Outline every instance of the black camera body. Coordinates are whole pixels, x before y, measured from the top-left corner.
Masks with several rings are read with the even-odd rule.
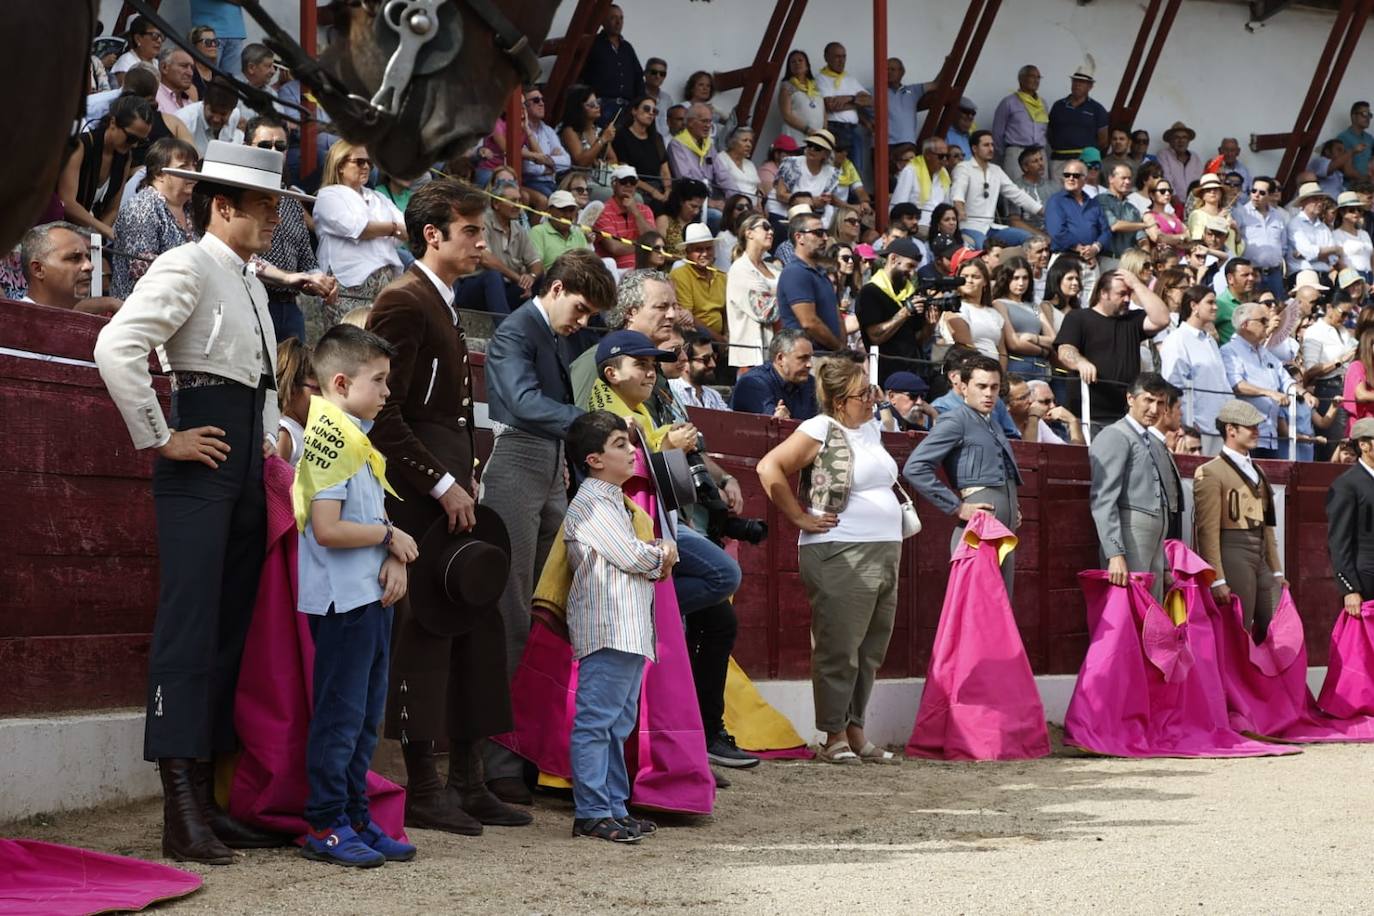
[[[707,512],[707,529],[705,533],[708,539],[723,547],[724,538],[731,538],[756,546],[768,536],[768,525],[761,519],[736,518],[730,515],[727,505],[719,489],[710,475],[700,450],[694,450],[686,456],[698,502]]]
[[[936,278],[919,278],[918,294],[929,305],[933,305],[943,312],[958,312],[962,304],[958,291],[963,285],[963,279],[959,277],[940,277]]]

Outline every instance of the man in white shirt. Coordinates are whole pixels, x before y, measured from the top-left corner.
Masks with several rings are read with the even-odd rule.
[[[1324,274],[1332,267],[1343,266],[1342,256],[1343,248],[1336,241],[1331,230],[1321,218],[1325,205],[1333,200],[1316,182],[1305,182],[1300,186],[1292,206],[1299,210],[1289,222],[1287,228],[1288,244],[1287,259],[1290,272],[1312,269]]]
[[[555,130],[545,122],[546,101],[543,86],[537,86],[526,91],[524,101],[526,118],[525,129],[525,147],[522,157],[522,169],[525,186],[538,191],[547,197],[553,193],[555,188],[554,176],[572,167],[570,155],[562,145]]]
[[[1217,308],[1215,296],[1209,295],[1194,304],[1184,303],[1180,326],[1168,336],[1159,349],[1160,373],[1171,384],[1183,390],[1183,425],[1198,428],[1202,433],[1203,453],[1210,456],[1218,455],[1223,441],[1215,429],[1215,417],[1222,404],[1231,398],[1232,386],[1218,345],[1206,329],[1216,318]]]
[[[1041,204],[1014,183],[1000,167],[994,163],[995,147],[991,130],[977,130],[969,137],[974,157],[955,166],[952,184],[951,197],[959,213],[961,231],[970,238],[975,248],[981,248],[986,236],[993,231],[1008,245],[1016,246],[1030,238],[1031,233],[1023,229],[994,225],[997,203],[1004,198],[1032,215],[1041,212]]]
[[[711,340],[705,333],[693,332],[688,336],[684,345],[688,362],[684,375],[669,379],[669,385],[676,398],[685,406],[693,406],[711,410],[730,410],[720,393],[706,384],[716,372],[717,355]]]
[[[69,222],[58,221],[33,227],[26,232],[20,243],[21,267],[28,285],[28,291],[22,301],[51,307],[103,315],[114,314],[121,301],[110,297],[90,298],[93,270],[90,252],[89,231]]]
[[[871,109],[873,102],[871,93],[845,70],[847,51],[840,42],[831,42],[825,46],[824,55],[826,66],[819,71],[817,80],[826,110],[827,126],[836,139],[836,146],[848,148],[851,160],[859,170],[866,185],[873,186],[872,173],[868,164],[872,143],[871,135],[872,123],[866,109]]]
[[[926,238],[933,209],[949,199],[951,177],[946,167],[948,148],[945,139],[937,137],[931,137],[923,141],[920,154],[901,170],[892,198],[893,204],[908,202],[914,204],[920,211],[920,236]]]
[[[172,115],[186,125],[192,136],[192,143],[203,158],[210,140],[220,140],[237,145],[243,144],[241,112],[237,109],[238,98],[233,89],[222,83],[213,82],[207,87],[204,100],[185,106]]]
[[[1285,253],[1287,246],[1287,215],[1281,210],[1274,192],[1277,182],[1268,176],[1259,176],[1248,180],[1249,200],[1232,210],[1240,240],[1244,242],[1244,254],[1256,271],[1256,284],[1270,291],[1280,300],[1286,298],[1284,279]]]

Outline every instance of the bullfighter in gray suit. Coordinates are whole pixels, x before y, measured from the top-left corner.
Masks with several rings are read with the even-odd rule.
[[[1100,543],[1100,554],[1114,585],[1125,587],[1131,572],[1153,573],[1153,594],[1162,601],[1165,575],[1163,546],[1170,508],[1166,481],[1171,481],[1171,458],[1158,439],[1147,432],[1167,399],[1171,385],[1157,373],[1144,373],[1133,382],[1127,393],[1128,413],[1093,438],[1090,450],[1091,476],[1091,508]]]
[[[969,359],[960,370],[963,401],[939,418],[933,429],[910,455],[902,474],[919,494],[947,514],[957,514],[965,523],[979,510],[992,512],[1008,529],[1015,530],[1021,522],[1016,487],[1022,482],[1008,438],[991,415],[999,397],[1002,375],[999,362],[983,355]],[[1009,601],[1012,595],[1014,576],[1014,551],[1003,560],[1001,569]],[[956,528],[950,545],[953,553],[964,533],[963,524]],[[935,472],[942,465],[953,489],[940,481]]]

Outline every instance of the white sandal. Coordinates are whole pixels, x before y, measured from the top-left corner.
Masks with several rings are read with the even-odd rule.
[[[900,758],[892,752],[875,745],[870,741],[856,754],[862,762],[884,765],[895,765],[901,762]]]
[[[827,763],[841,765],[856,765],[862,762],[859,755],[852,750],[845,739],[841,739],[828,746],[823,744],[819,745],[816,755],[819,760]]]

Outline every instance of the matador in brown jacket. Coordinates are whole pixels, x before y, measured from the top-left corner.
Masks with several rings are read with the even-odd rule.
[[[437,519],[446,518],[450,531],[475,525],[473,403],[466,339],[454,303],[453,281],[476,268],[484,245],[482,230],[486,199],[449,181],[432,181],[414,194],[404,212],[410,247],[418,260],[376,297],[367,326],[396,347],[388,383],[390,395],[369,436],[387,459],[388,476],[401,500],[387,497],[387,510],[395,524],[419,540]],[[422,626],[408,596],[396,606],[385,735],[401,741],[407,773],[406,826],[477,835],[484,825],[520,826],[532,822],[531,814],[502,803],[486,789],[479,745],[484,738],[510,730],[512,725],[506,669],[504,623],[495,605],[468,615],[457,636],[438,635]],[[435,739],[447,739],[450,747],[448,785],[440,783],[435,763]]]

